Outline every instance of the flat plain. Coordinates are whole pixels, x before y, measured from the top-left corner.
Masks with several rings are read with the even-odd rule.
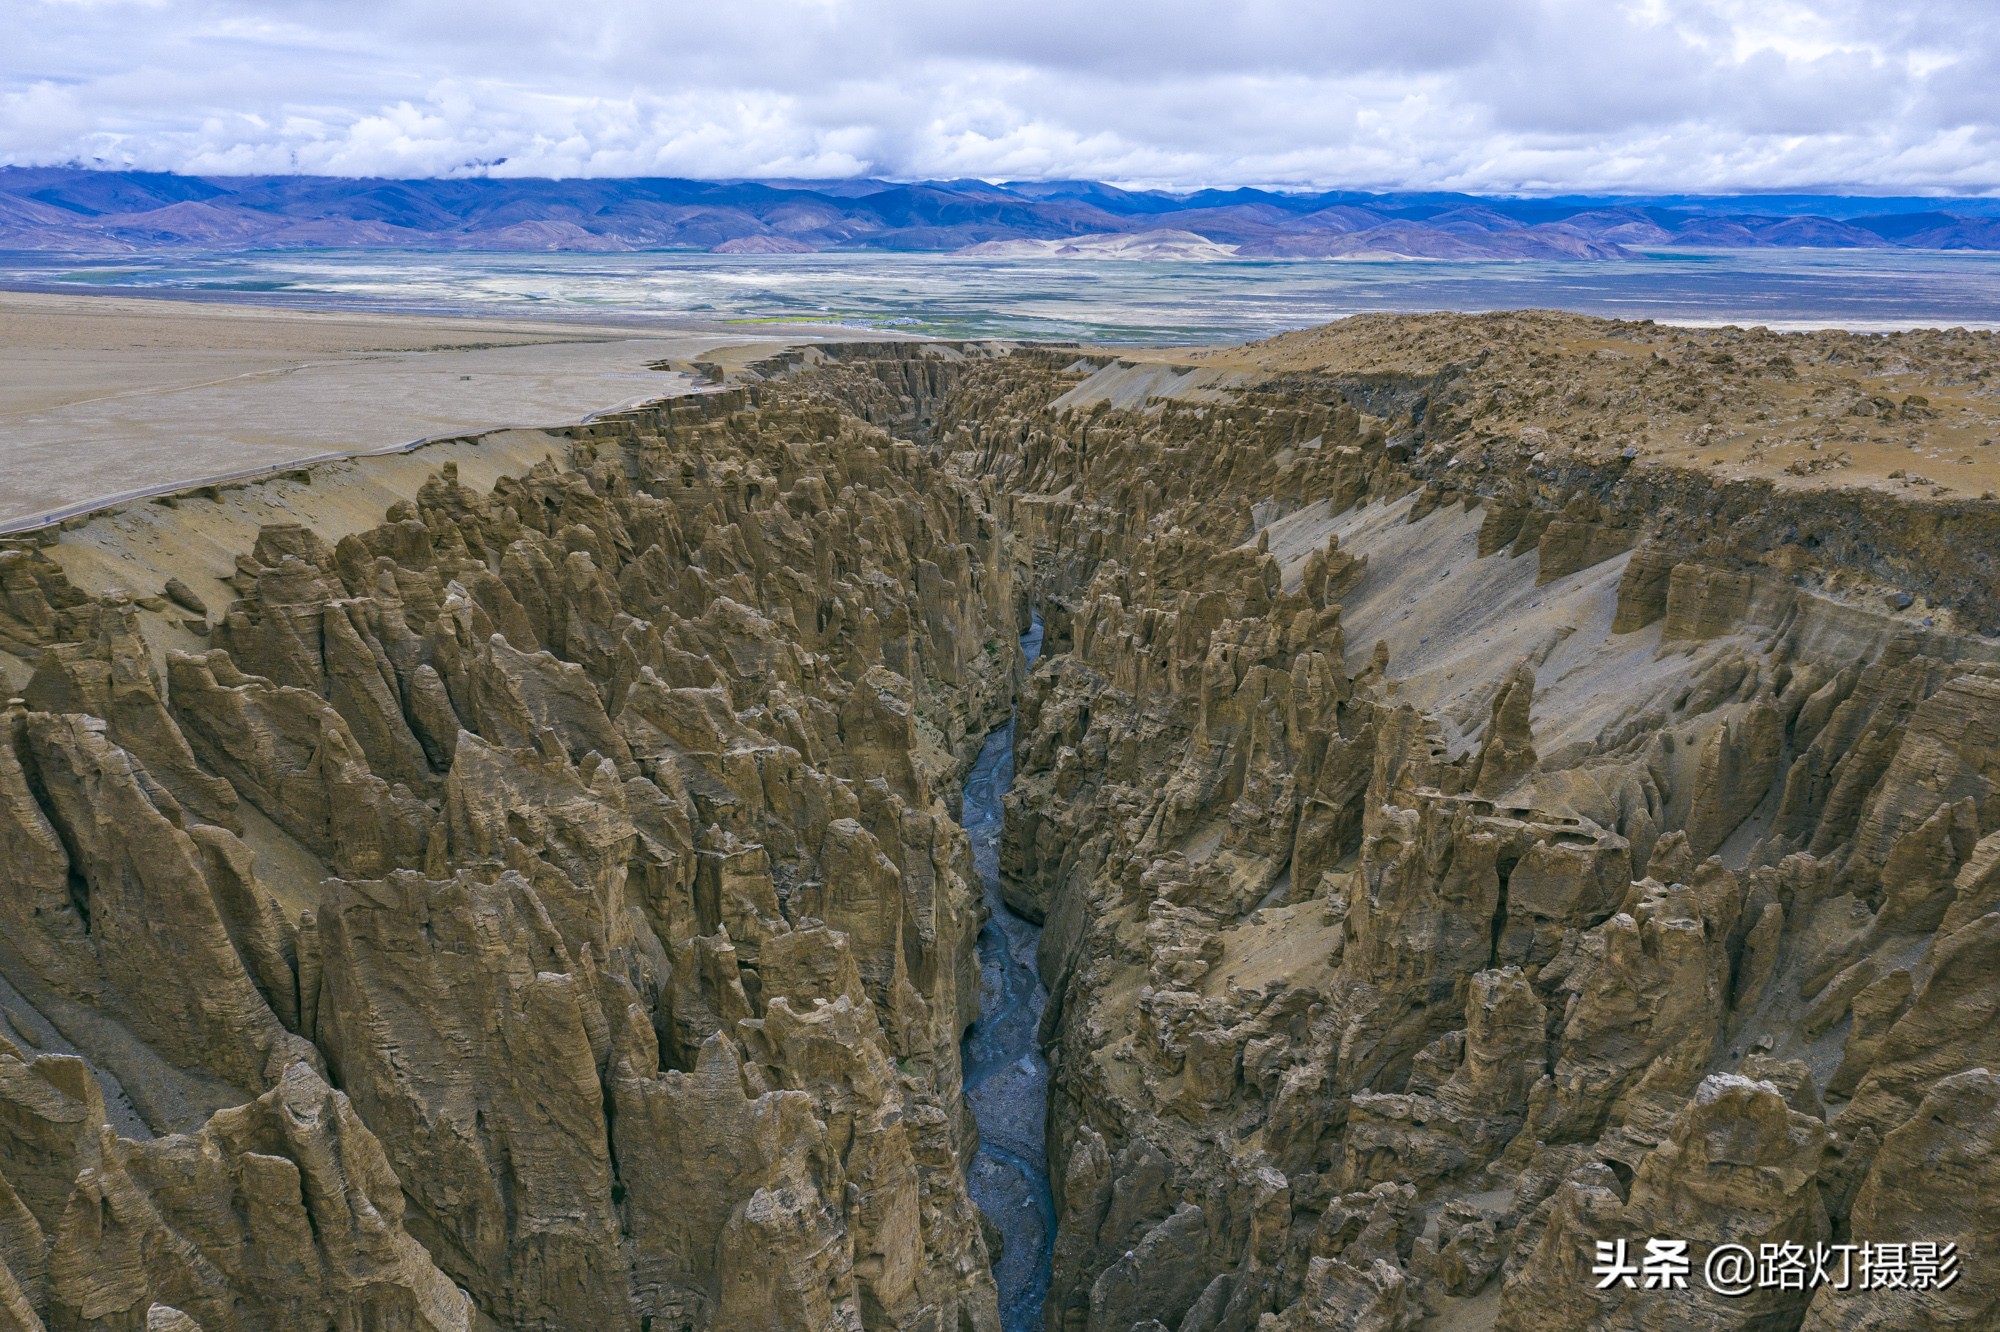
[[[368,452],[430,437],[504,427],[561,424],[693,386],[686,362],[768,338],[630,319],[598,323],[411,316],[96,296],[0,292],[0,528],[117,495],[286,463],[334,452]]]

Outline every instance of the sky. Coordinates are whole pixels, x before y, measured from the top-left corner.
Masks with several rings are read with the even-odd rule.
[[[0,164],[112,166],[209,174],[448,175],[1100,179],[1144,187],[1260,186],[1496,192],[2000,192],[2000,0],[1132,0],[652,0],[205,0],[0,0]]]

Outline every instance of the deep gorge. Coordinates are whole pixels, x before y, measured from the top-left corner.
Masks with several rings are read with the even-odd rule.
[[[977,940],[982,975],[980,1015],[965,1038],[964,1087],[982,1141],[967,1169],[972,1196],[1003,1238],[994,1262],[1004,1329],[1037,1329],[1049,1282],[1055,1220],[1048,1179],[1044,1125],[1048,1069],[1040,1049],[1040,1022],[1047,998],[1035,966],[1040,928],[1011,911],[1002,896],[999,860],[1005,796],[1013,778],[1015,727],[1013,719],[988,737],[966,780],[961,823],[969,835],[988,918]],[[1037,616],[1020,642],[1024,664],[1031,668],[1039,654],[1043,629]]]
[[[1597,379],[1609,350],[1722,375],[1725,404],[1843,374],[1867,340],[1525,317],[1351,320],[1355,344],[1157,365],[1074,348],[858,343],[788,352],[718,389],[556,432],[515,432],[133,506],[0,547],[0,660],[14,689],[0,765],[0,1329],[867,1328],[1221,1332],[1348,1328],[1890,1328],[1977,1324],[2000,1294],[1976,1261],[1947,1291],[1706,1293],[1597,1289],[1587,1270],[1597,1242],[1682,1232],[1698,1245],[1947,1239],[1974,1256],[1999,1244],[2000,1047],[2000,671],[1990,503],[1759,482],[1640,462]],[[1986,343],[1896,334],[1895,354],[1976,397]],[[1935,389],[1880,410],[1889,430],[1922,430]],[[1706,407],[1666,379],[1650,419]]]

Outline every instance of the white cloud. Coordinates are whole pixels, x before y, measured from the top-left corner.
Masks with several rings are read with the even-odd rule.
[[[1387,188],[1697,190],[1760,188],[2000,189],[2000,15],[1989,0],[1596,0],[1244,0],[1232,5],[1198,0],[732,0],[664,4],[622,0],[340,0],[145,2],[138,0],[0,0],[0,26],[16,36],[0,52],[0,163],[94,162],[212,173],[623,175],[1096,177],[1173,186],[1250,183]]]

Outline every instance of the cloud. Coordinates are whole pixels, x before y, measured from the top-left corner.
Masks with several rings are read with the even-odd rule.
[[[26,165],[75,162],[212,173],[989,177],[1092,177],[1161,186],[1257,184],[1504,191],[1818,189],[1990,191],[2000,187],[2000,9],[1986,0],[1374,0],[1037,0],[727,0],[702,4],[601,0],[341,0],[1,0],[16,38],[0,54],[0,161]]]

